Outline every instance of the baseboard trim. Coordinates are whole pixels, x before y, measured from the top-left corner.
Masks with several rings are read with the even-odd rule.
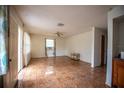
[[[45,56],[41,57],[37,57],[33,58],[33,57],[30,59],[37,59],[46,58],[50,58],[61,57],[67,57],[64,55],[62,56],[57,56],[49,57]]]
[[[84,61],[80,59],[79,61],[82,62],[86,63],[91,65],[91,63]],[[71,57],[69,56],[64,56],[70,58],[71,60]]]
[[[112,87],[111,84],[110,84],[106,82],[105,83],[107,86]]]

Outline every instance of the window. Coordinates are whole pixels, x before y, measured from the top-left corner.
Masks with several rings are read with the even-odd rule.
[[[54,40],[52,39],[46,39],[46,47],[54,47]]]

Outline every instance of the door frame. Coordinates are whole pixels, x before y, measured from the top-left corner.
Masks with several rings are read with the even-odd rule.
[[[46,40],[49,39],[54,40],[54,57],[56,57],[56,39],[50,38],[45,38],[45,56],[48,57],[47,52],[46,44]]]
[[[105,35],[101,35],[101,66],[104,66],[105,58]]]
[[[13,84],[11,83],[11,79],[12,79],[12,72],[10,72],[10,69],[11,69],[11,65],[13,62],[12,62],[12,59],[10,58],[10,38],[12,37],[10,35],[11,34],[11,30],[10,30],[11,28],[10,28],[10,25],[11,23],[9,22],[12,20],[15,22],[16,25],[18,25],[15,18],[14,18],[12,13],[10,13],[10,11],[12,12],[12,10],[10,10],[10,7],[8,7],[8,71],[7,71],[7,74],[3,76],[3,87],[5,87],[5,88],[15,87],[16,84],[17,83],[18,74],[16,75],[16,79],[15,82]],[[18,73],[18,67],[17,67],[17,73]],[[17,37],[18,37],[18,34],[17,34]],[[17,46],[18,46],[18,43],[17,43]],[[18,62],[18,59],[17,59],[17,62]],[[17,57],[19,56],[17,55]],[[18,50],[18,48],[17,49]],[[17,39],[18,39],[18,38]],[[18,40],[17,40],[18,41]],[[18,54],[18,53],[17,54]],[[18,63],[17,63],[18,64]],[[18,65],[17,66],[18,66]]]

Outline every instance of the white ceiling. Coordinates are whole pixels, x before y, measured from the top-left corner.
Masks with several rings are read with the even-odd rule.
[[[83,32],[88,31],[89,31],[92,26],[96,26],[97,27],[106,29],[107,27],[107,12],[114,6],[99,6],[93,5],[95,6],[77,5],[66,5],[68,6],[60,5],[47,5],[49,6],[44,5],[36,6],[33,5],[29,6],[14,6],[18,14],[24,23],[27,28],[28,28],[30,33],[34,33],[51,34],[55,33],[58,31],[63,33],[65,37],[66,36],[69,36]],[[64,26],[62,27],[58,27],[57,24],[61,22],[62,23],[64,23]]]

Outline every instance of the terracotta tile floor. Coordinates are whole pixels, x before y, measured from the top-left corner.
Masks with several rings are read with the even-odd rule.
[[[94,69],[93,70],[90,66],[90,64],[83,62],[74,61],[67,57],[57,57],[55,58],[48,58],[36,59],[32,59],[29,65],[22,70],[19,75],[19,80],[18,87],[33,88],[81,88],[88,87],[86,88],[99,87],[97,88],[103,87],[107,87],[105,84],[105,67],[98,67]]]

